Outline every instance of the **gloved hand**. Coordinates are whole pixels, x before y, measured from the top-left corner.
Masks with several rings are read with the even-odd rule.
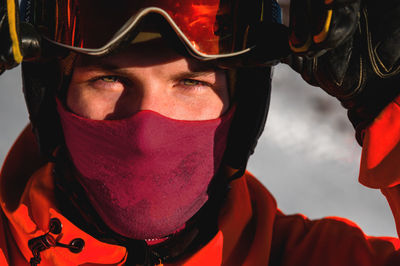
[[[339,99],[342,104],[348,111],[349,118],[356,130],[356,137],[361,146],[363,130],[369,125],[382,109],[400,93],[400,0],[313,0],[309,1],[301,0],[291,0],[291,6],[289,43],[293,54],[284,61],[302,75],[303,79],[312,85],[319,86],[329,94]]]
[[[16,0],[9,1],[5,0],[0,0],[0,74],[6,70],[6,69],[10,69],[18,65],[22,60],[22,56],[20,44],[20,33],[19,22],[18,1]]]

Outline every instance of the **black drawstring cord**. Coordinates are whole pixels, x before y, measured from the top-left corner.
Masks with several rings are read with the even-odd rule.
[[[28,246],[32,252],[33,256],[30,260],[30,266],[37,266],[41,261],[40,252],[41,252],[52,247],[59,247],[68,248],[71,252],[76,253],[81,252],[84,247],[85,243],[83,239],[79,238],[74,239],[68,244],[64,244],[57,241],[62,237],[61,230],[62,232],[62,225],[59,219],[55,218],[52,218],[49,223],[49,231],[43,235],[29,240],[28,242]],[[58,235],[55,239],[50,233]]]

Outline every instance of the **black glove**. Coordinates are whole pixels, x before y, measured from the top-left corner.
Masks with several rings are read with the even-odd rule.
[[[285,62],[302,75],[303,79],[312,85],[320,87],[329,94],[336,97],[348,111],[349,118],[356,130],[356,137],[359,143],[362,143],[363,130],[367,127],[386,105],[394,99],[400,92],[400,0],[384,0],[380,1],[370,0],[359,1],[351,0],[292,0],[291,5],[289,42],[293,53]]]
[[[22,54],[20,46],[20,36],[18,4],[17,0],[10,1],[4,0],[0,0],[0,75],[5,69],[10,69],[18,65],[22,60]]]

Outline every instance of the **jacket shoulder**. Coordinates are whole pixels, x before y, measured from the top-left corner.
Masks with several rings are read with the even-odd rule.
[[[6,225],[6,218],[1,208],[0,210],[0,265],[9,265],[8,262],[9,261],[8,254],[8,246],[6,236],[7,236]]]
[[[303,265],[302,263],[309,265],[382,265],[394,259],[398,263],[398,254],[399,242],[397,238],[383,237],[369,237],[364,234],[358,225],[344,218],[336,217],[328,217],[316,220],[310,220],[302,214],[288,215],[278,213],[275,220],[274,227],[274,233],[272,241],[271,261],[277,265]]]
[[[18,205],[23,192],[24,192],[26,184],[33,173],[45,164],[45,160],[41,156],[31,127],[29,124],[22,132],[17,139],[8,153],[1,170],[0,177],[0,201],[9,210],[15,209]]]

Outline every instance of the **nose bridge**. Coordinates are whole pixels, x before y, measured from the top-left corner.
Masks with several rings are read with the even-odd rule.
[[[163,88],[163,84],[161,80],[157,74],[152,73],[144,73],[142,82],[141,87],[140,98],[138,102],[138,110],[150,110],[154,111],[159,112],[160,105],[160,101],[163,97],[162,95],[164,91]]]

